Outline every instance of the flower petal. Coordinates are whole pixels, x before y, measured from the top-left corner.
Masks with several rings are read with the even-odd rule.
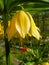
[[[40,30],[39,29],[36,25],[30,13],[28,11],[27,14],[28,15],[30,19],[30,25],[31,23],[30,27],[31,25],[30,29],[29,34],[28,32],[29,36],[33,36],[32,35],[37,39],[39,40],[41,37],[39,33]]]
[[[10,23],[10,25],[7,29],[8,40],[9,42],[12,38],[17,32],[16,28],[15,27],[15,23],[13,19],[12,19]]]
[[[20,10],[17,14],[13,15],[15,16],[15,25],[17,30],[22,38],[25,38],[25,36],[28,32],[30,28],[30,21],[27,15],[24,11]]]

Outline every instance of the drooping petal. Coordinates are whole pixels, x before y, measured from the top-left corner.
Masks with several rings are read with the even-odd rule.
[[[10,25],[7,29],[8,40],[9,42],[12,38],[17,32],[16,27],[15,29],[15,24],[14,20],[11,20]]]
[[[27,15],[24,11],[20,10],[17,14],[14,15],[15,21],[15,25],[17,30],[22,38],[25,38],[25,36],[28,32],[30,28],[30,21]]]
[[[31,23],[30,27],[31,25],[30,29],[29,34],[28,32],[29,36],[32,36],[32,34],[35,38],[39,40],[41,37],[41,35],[39,33],[39,29],[36,25],[30,13],[28,11],[27,14],[30,19],[30,25]]]

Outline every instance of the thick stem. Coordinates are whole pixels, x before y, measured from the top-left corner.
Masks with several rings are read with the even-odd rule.
[[[10,62],[10,45],[7,38],[5,36],[5,44],[6,56],[6,63],[7,65],[11,65]]]
[[[4,34],[5,46],[6,58],[6,65],[11,65],[10,62],[10,43],[8,42],[8,38],[6,32],[6,30],[8,26],[8,12],[7,7],[8,9],[7,4],[8,4],[7,0],[4,0],[4,6],[3,17],[4,29]]]
[[[8,39],[6,34],[6,30],[8,26],[8,14],[4,12],[3,17],[4,29],[4,35],[5,45],[6,57],[6,65],[11,65],[10,60],[10,42],[9,44]]]

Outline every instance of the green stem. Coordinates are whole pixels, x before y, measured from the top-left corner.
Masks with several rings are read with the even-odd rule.
[[[6,30],[8,26],[8,14],[4,12],[3,16],[4,28],[4,35],[5,45],[6,57],[6,65],[11,65],[10,60],[10,42],[9,44],[8,39],[6,34]]]
[[[5,44],[6,56],[6,63],[7,65],[11,65],[10,62],[10,45],[7,38],[5,36]]]
[[[6,32],[6,30],[8,26],[8,15],[7,4],[7,0],[4,0],[4,6],[3,17],[4,29],[4,34],[5,46],[6,58],[6,65],[11,65],[10,60],[10,43],[8,42],[8,38]]]

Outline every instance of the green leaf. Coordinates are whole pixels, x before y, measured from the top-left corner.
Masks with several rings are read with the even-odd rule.
[[[11,12],[14,12],[18,10],[23,9],[26,11],[30,12],[32,14],[33,13],[42,12],[49,11],[49,4],[40,3],[30,2],[27,2],[20,4],[16,6],[13,8],[12,8]]]
[[[34,65],[36,63],[34,62],[29,62],[25,63],[25,65]]]
[[[38,3],[28,2],[29,3],[24,3],[20,5],[25,9],[25,11],[35,12],[48,11],[49,9],[49,5],[47,4],[42,3]]]
[[[49,0],[43,0],[41,1],[48,2],[49,4]]]
[[[3,0],[0,0],[0,9],[2,9],[3,11],[4,7]]]
[[[34,8],[49,8],[49,4],[40,3],[36,2],[38,3],[32,2],[25,2],[27,3],[22,3],[21,6],[23,6],[25,8],[31,7]]]
[[[11,10],[15,7],[17,7],[17,5],[22,4],[26,2],[27,4],[27,2],[38,3],[41,4],[41,6],[40,4],[40,6],[36,4],[36,6],[34,3],[34,9],[36,7],[40,8],[38,7],[42,7],[45,8],[43,7],[48,7],[49,5],[49,1],[47,0],[9,0],[7,1],[11,4],[9,4],[9,8],[7,9],[11,9],[9,11]],[[43,4],[47,4],[44,6],[43,5]],[[33,6],[32,4],[31,7]],[[41,3],[44,3],[42,4]],[[26,5],[26,7],[27,7],[27,6]],[[28,7],[29,7],[29,6],[28,5]]]
[[[17,4],[18,0],[7,0],[7,6],[10,7],[8,6],[16,1]]]

